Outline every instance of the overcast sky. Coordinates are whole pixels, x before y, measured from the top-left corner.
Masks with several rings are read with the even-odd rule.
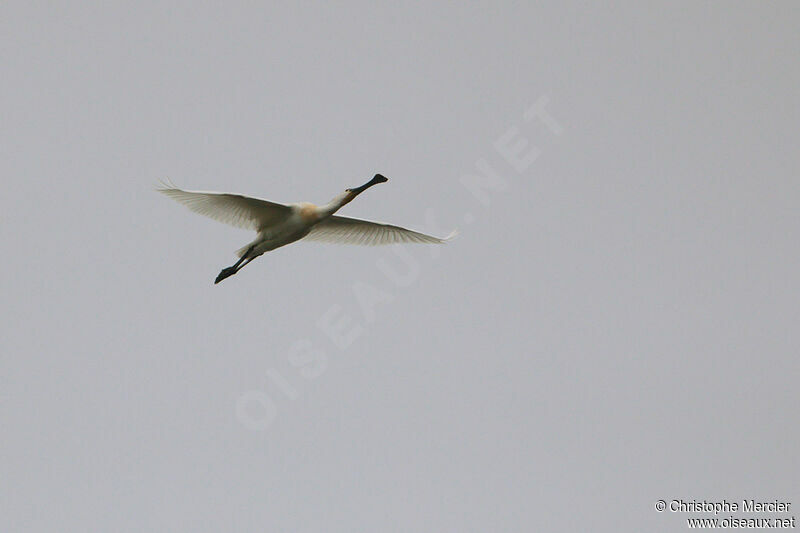
[[[0,370],[0,530],[5,531],[684,531],[686,514],[654,511],[656,500],[788,500],[800,515],[798,482],[800,162],[799,10],[795,2],[555,2],[539,7],[517,2],[304,4],[177,2],[11,2],[0,4],[0,172],[2,176]],[[326,202],[346,188],[360,185],[378,171],[389,177],[340,212],[442,235],[458,227],[460,236],[446,247],[346,247],[300,242],[265,255],[219,286],[212,281],[253,235],[199,216],[152,190],[165,176],[183,188],[231,191],[282,201]]]

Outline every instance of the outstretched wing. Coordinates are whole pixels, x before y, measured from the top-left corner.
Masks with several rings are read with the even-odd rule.
[[[392,225],[334,215],[313,226],[311,231],[303,240],[342,244],[367,245],[380,245],[398,243],[422,243],[437,244],[444,243],[453,236],[455,232],[446,238],[442,239],[400,227]]]
[[[291,210],[288,206],[260,199],[235,194],[205,191],[189,191],[180,189],[169,183],[163,183],[156,190],[185,205],[191,210],[199,214],[207,216],[221,222],[245,229],[258,231],[264,228],[281,222],[290,216]]]

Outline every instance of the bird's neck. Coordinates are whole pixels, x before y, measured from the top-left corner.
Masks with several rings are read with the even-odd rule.
[[[332,215],[342,207],[351,201],[358,194],[350,191],[345,191],[345,192],[337,196],[326,204],[319,206],[318,210],[320,217],[327,217]]]

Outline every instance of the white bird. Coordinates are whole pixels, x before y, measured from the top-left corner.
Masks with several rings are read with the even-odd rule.
[[[370,181],[359,187],[348,189],[321,207],[305,202],[283,204],[236,194],[204,191],[190,191],[179,189],[171,183],[164,183],[156,190],[185,205],[193,211],[227,224],[257,231],[257,238],[237,251],[239,259],[235,264],[222,270],[215,280],[215,284],[236,273],[254,259],[267,252],[301,239],[333,243],[368,245],[378,245],[396,243],[443,243],[450,239],[456,232],[445,238],[439,238],[392,225],[333,215],[342,207],[371,186],[388,181],[386,177],[376,174]]]

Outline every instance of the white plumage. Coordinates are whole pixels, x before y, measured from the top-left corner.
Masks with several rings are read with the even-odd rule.
[[[189,191],[180,189],[169,183],[163,183],[157,190],[176,201],[185,205],[191,210],[197,213],[211,218],[220,222],[244,229],[259,231],[267,226],[281,222],[290,216],[291,210],[288,206],[256,198],[248,197],[242,195],[209,191]]]
[[[236,194],[207,191],[189,191],[180,189],[166,181],[156,190],[185,205],[194,212],[233,226],[257,231],[256,239],[236,252],[240,259],[236,264],[221,271],[215,284],[237,272],[252,260],[266,252],[300,239],[330,243],[362,245],[378,245],[398,243],[416,243],[441,244],[454,236],[455,232],[446,238],[439,238],[392,225],[339,216],[333,214],[369,187],[388,180],[378,173],[370,181],[359,187],[347,190],[322,207],[307,203],[294,203],[286,205],[265,200]]]
[[[445,243],[452,235],[445,238],[438,238],[400,227],[392,225],[339,216],[334,215],[314,225],[305,240],[329,243],[359,245],[381,245],[397,243],[419,243],[438,244]]]

